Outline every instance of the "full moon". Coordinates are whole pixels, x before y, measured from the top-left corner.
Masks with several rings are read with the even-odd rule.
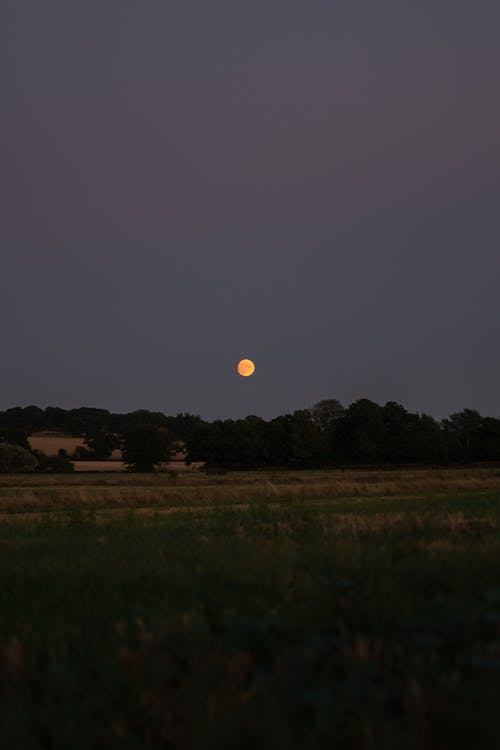
[[[255,365],[251,360],[247,359],[242,359],[237,366],[237,371],[240,376],[244,377],[248,377],[252,375],[255,371]]]

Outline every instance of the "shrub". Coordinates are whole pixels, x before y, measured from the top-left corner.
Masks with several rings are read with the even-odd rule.
[[[0,473],[21,473],[33,471],[36,467],[38,462],[34,455],[25,449],[17,445],[13,445],[8,443],[0,443]]]
[[[36,456],[38,460],[38,464],[37,471],[47,473],[68,473],[74,471],[74,467],[67,453],[64,449],[60,449],[57,456],[48,456],[40,451],[36,451]]]

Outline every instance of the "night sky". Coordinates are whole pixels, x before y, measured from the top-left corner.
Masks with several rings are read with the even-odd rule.
[[[496,0],[339,0],[2,0],[0,11],[0,82],[1,86],[0,409],[18,405],[97,406],[123,412],[145,407],[171,414],[188,410],[209,419],[256,414],[267,417],[310,406],[322,398],[390,400],[441,417],[467,406],[500,417],[500,3]],[[252,357],[258,370],[251,379],[238,378],[234,368],[241,357]]]

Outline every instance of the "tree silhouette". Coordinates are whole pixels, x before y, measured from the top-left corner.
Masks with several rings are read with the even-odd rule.
[[[172,454],[174,446],[172,439],[166,429],[156,427],[152,425],[137,425],[127,431],[123,436],[122,447],[123,460],[131,470],[143,472],[151,472],[157,466],[169,460]]]

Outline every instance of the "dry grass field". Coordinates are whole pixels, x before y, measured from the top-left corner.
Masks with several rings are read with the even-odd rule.
[[[38,450],[49,456],[56,456],[61,449],[66,450],[71,459],[77,447],[85,447],[83,437],[67,437],[55,435],[46,435],[40,434],[29,436],[28,440],[32,450]],[[120,472],[125,470],[126,466],[121,460],[122,455],[120,450],[114,450],[110,460],[96,461],[85,461],[73,460],[75,471],[80,472]],[[173,461],[162,466],[162,470],[190,471],[200,467],[201,463],[193,464],[190,468],[185,464],[182,453],[178,453],[173,456]]]
[[[108,472],[121,472],[126,471],[127,467],[123,462],[115,458],[114,460],[88,461],[72,461],[76,472]],[[191,472],[196,470],[202,465],[201,463],[193,464],[189,467],[183,460],[176,460],[164,464],[160,467],[161,471],[178,472]]]
[[[88,461],[76,461],[78,460],[72,462],[76,472],[89,472],[93,473],[98,472],[120,472],[126,470],[126,466],[122,461],[112,460]]]
[[[226,750],[313,750],[330,746],[344,750],[492,750],[500,745],[500,469],[443,470],[267,472],[209,475],[197,471],[146,475],[119,472],[0,476],[0,746],[17,750],[117,749]]]
[[[75,450],[79,447],[86,448],[83,437],[74,437],[55,435],[34,434],[28,437],[28,441],[32,450],[38,450],[49,456],[56,456],[61,449],[66,451],[71,458],[74,454]],[[75,461],[75,470],[106,471],[121,470],[122,466],[115,466],[115,461],[120,463],[121,455],[121,450],[115,450],[112,454],[110,462],[92,462],[96,465],[91,470],[82,466],[85,462]]]
[[[128,512],[132,509],[153,511],[165,509],[180,510],[192,507],[228,506],[262,500],[279,504],[298,501],[308,504],[348,502],[354,506],[357,500],[383,497],[399,501],[405,498],[432,496],[438,505],[440,497],[449,497],[452,493],[500,491],[500,469],[408,469],[385,471],[368,470],[243,472],[234,474],[208,475],[199,470],[181,471],[165,471],[152,474],[135,474],[116,470],[114,462],[112,472],[93,473],[90,467],[96,464],[109,466],[110,462],[80,462],[87,465],[79,474],[46,475],[0,476],[0,513],[63,512],[73,509],[97,510],[101,515],[111,510]]]
[[[38,450],[49,456],[57,455],[60,449],[66,450],[71,457],[77,447],[85,447],[83,440],[83,437],[69,437],[38,435],[30,435],[28,441],[32,450]]]

